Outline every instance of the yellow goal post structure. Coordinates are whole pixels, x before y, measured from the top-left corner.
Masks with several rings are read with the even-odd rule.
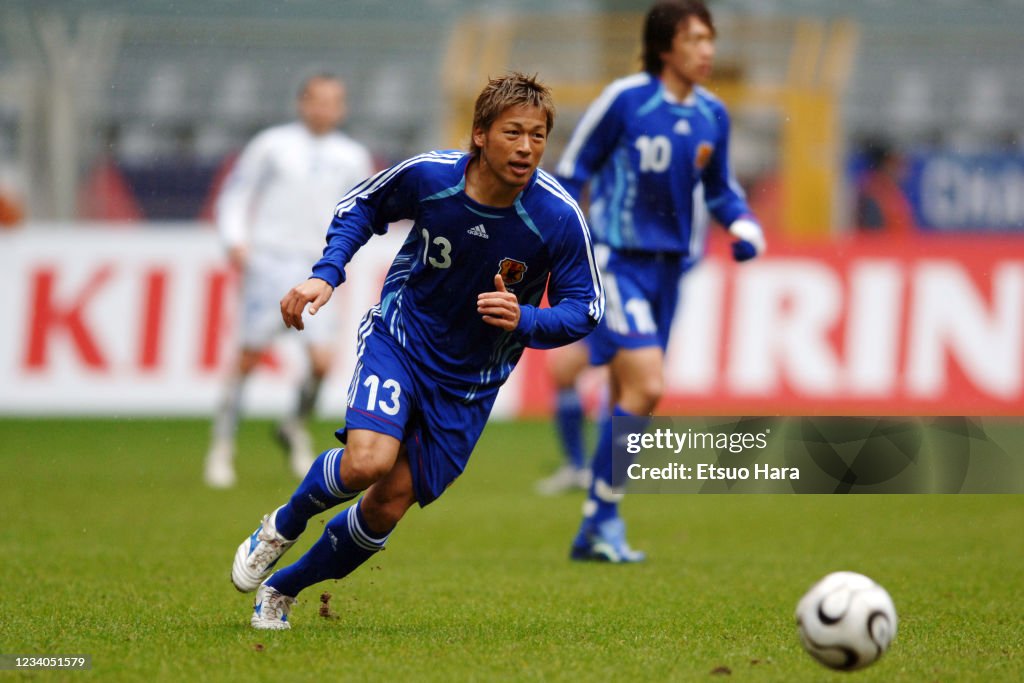
[[[719,36],[714,77],[708,87],[729,106],[733,121],[732,164],[741,178],[769,172],[777,176],[780,206],[774,231],[791,238],[802,239],[827,236],[842,222],[844,139],[841,117],[841,100],[851,72],[859,39],[858,25],[849,19],[758,17],[726,14],[715,17]],[[466,148],[475,97],[488,78],[512,69],[537,74],[552,88],[559,114],[548,152],[548,165],[556,157],[582,112],[610,80],[638,71],[642,14],[528,15],[483,13],[466,15],[452,28],[441,68],[446,108],[444,136],[451,147]]]

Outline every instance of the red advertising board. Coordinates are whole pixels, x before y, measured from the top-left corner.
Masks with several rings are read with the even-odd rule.
[[[702,415],[797,415],[834,414],[920,415],[933,414],[1024,415],[1024,239],[920,238],[912,240],[856,239],[802,246],[773,244],[767,257],[741,265],[712,256],[686,277],[668,354],[666,380],[667,394],[657,410],[659,414]],[[525,365],[526,411],[542,414],[548,410],[550,389],[539,354],[530,353]]]
[[[666,368],[667,395],[657,410],[662,414],[718,415],[731,414],[1024,415],[1024,239],[920,238],[909,240],[862,239],[798,246],[772,245],[767,257],[741,265],[713,255],[685,278]],[[212,410],[231,351],[234,283],[212,231],[192,228],[172,230],[36,229],[0,236],[0,283],[5,294],[7,324],[0,326],[0,413],[149,414],[204,414]],[[336,368],[320,412],[341,416],[359,318],[376,301],[380,282],[404,234],[373,239],[351,265],[350,278],[330,303],[344,308]],[[542,352],[528,351],[496,405],[496,416],[547,415],[553,401]],[[248,408],[260,413],[284,410],[290,401],[289,378],[301,370],[302,357],[284,344],[252,381]]]

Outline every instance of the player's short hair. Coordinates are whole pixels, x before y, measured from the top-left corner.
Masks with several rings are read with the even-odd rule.
[[[713,36],[716,32],[710,11],[701,0],[667,0],[654,4],[648,12],[644,21],[642,61],[643,70],[653,75],[659,75],[664,66],[661,54],[671,50],[673,41],[681,23],[695,17],[710,28]]]
[[[302,99],[306,94],[311,84],[315,81],[332,81],[344,85],[343,80],[336,74],[326,71],[313,72],[303,77],[299,84],[296,94],[297,99]]]
[[[492,78],[479,95],[475,103],[472,126],[472,130],[481,129],[486,131],[502,113],[510,107],[522,105],[540,107],[546,114],[546,129],[549,134],[554,124],[555,107],[549,88],[540,82],[536,74],[531,76],[518,72],[512,72],[496,78]],[[471,134],[470,139],[470,154],[474,156],[481,150],[474,142]]]

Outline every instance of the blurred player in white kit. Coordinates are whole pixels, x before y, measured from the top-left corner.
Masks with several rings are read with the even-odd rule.
[[[216,206],[216,222],[232,265],[242,275],[237,353],[213,422],[211,445],[205,461],[204,482],[213,488],[229,488],[235,484],[235,439],[245,381],[275,337],[286,332],[279,310],[280,295],[308,275],[309,264],[319,259],[325,245],[325,233],[338,198],[373,171],[368,149],[336,129],[346,117],[346,91],[342,80],[330,74],[317,74],[306,79],[299,89],[297,107],[300,120],[263,130],[247,144],[226,182]],[[277,436],[287,450],[291,469],[297,478],[304,476],[315,456],[306,423],[316,404],[322,380],[329,371],[334,352],[332,341],[337,331],[336,307],[309,319],[301,336],[308,353],[308,371],[300,386],[294,409],[277,427]]]

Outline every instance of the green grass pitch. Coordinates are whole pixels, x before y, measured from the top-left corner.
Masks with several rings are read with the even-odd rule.
[[[568,545],[579,520],[581,495],[542,498],[532,494],[532,483],[559,464],[552,429],[547,423],[491,423],[465,475],[434,505],[410,511],[385,550],[346,580],[317,585],[301,595],[288,633],[255,632],[248,627],[251,599],[234,591],[228,577],[234,550],[264,514],[283,502],[294,486],[269,435],[270,422],[248,421],[240,433],[239,487],[228,492],[208,491],[199,481],[209,424],[196,420],[40,420],[0,419],[0,554],[0,654],[92,655],[92,671],[0,673],[0,679],[170,681],[437,680],[1024,681],[1024,496],[869,496],[633,495],[623,505],[634,545],[649,552],[649,562],[639,566],[580,565],[567,561]],[[838,568],[867,573],[891,591],[901,620],[892,650],[877,664],[853,675],[829,672],[801,651],[793,619],[794,604],[812,582]],[[325,516],[319,517],[283,562],[293,559],[314,541]],[[329,591],[332,617],[319,616],[319,595]],[[331,425],[316,428],[319,446],[331,445]],[[1011,446],[1024,453],[1024,439]]]

